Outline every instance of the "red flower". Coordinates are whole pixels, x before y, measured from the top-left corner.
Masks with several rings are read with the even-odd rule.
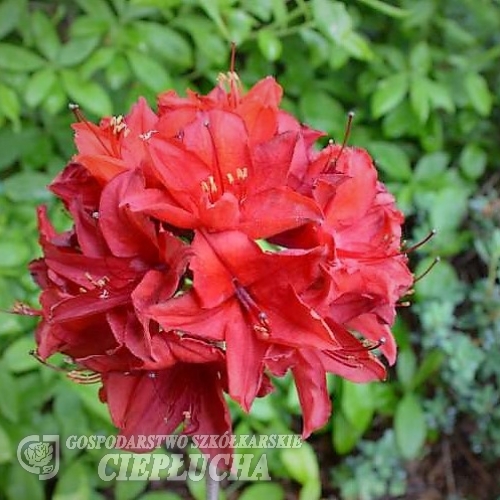
[[[144,314],[152,303],[169,299],[176,291],[188,257],[187,246],[163,229],[155,229],[152,222],[120,205],[120,199],[130,190],[143,188],[139,172],[129,171],[117,175],[101,190],[80,164],[70,164],[51,187],[65,202],[78,224],[71,232],[57,234],[48,220],[45,207],[39,209],[40,241],[45,257],[32,263],[31,269],[35,279],[43,290],[41,298],[43,319],[37,331],[38,354],[43,360],[58,351],[70,356],[78,366],[100,373],[103,382],[102,399],[108,402],[114,423],[128,436],[136,434],[169,434],[184,422],[187,435],[231,432],[228,412],[223,396],[225,375],[224,352],[214,344],[161,331]],[[208,390],[199,384],[209,382]]]
[[[204,342],[170,334],[168,341],[169,353],[158,363],[147,363],[141,371],[121,372],[106,372],[102,378],[103,386],[100,393],[101,400],[108,403],[113,421],[128,440],[133,437],[137,438],[141,435],[172,435],[179,426],[183,425],[183,433],[191,436],[202,435],[220,435],[231,432],[231,423],[229,413],[223,394],[225,387],[224,356],[221,350]],[[200,450],[209,455],[214,455],[222,451],[212,448]],[[136,447],[136,451],[143,452],[156,446],[149,443],[149,446]],[[224,452],[232,451],[229,447]]]
[[[318,250],[265,253],[244,234],[237,232],[225,232],[213,234],[198,233],[192,245],[195,255],[189,264],[194,273],[193,288],[187,293],[150,309],[151,317],[166,330],[186,331],[198,337],[225,343],[230,396],[248,410],[259,391],[268,358],[273,359],[273,366],[286,366],[281,372],[294,365],[293,371],[300,380],[299,388],[317,385],[317,379],[325,376],[325,371],[330,371],[357,381],[385,377],[383,366],[346,331],[331,321],[330,326],[298,296],[315,278],[321,256]],[[314,352],[318,353],[316,370],[303,371],[296,360],[314,357]],[[307,413],[304,433],[309,433],[315,424],[307,421]]]
[[[44,255],[30,266],[35,279],[41,288],[42,320],[36,334],[39,355],[43,360],[58,351],[70,356],[79,369],[93,370],[102,381],[101,399],[108,404],[114,422],[125,436],[173,433],[181,424],[186,435],[229,433],[230,423],[224,392],[249,411],[253,401],[273,390],[268,376],[280,377],[292,371],[304,415],[304,437],[327,422],[331,409],[325,373],[333,373],[359,383],[385,378],[385,367],[373,353],[377,348],[393,364],[397,350],[390,329],[395,317],[395,306],[413,282],[405,254],[400,251],[402,215],[380,181],[367,151],[330,144],[318,153],[312,144],[324,134],[300,124],[294,117],[279,109],[283,89],[270,77],[243,94],[237,76],[230,72],[207,97],[189,91],[185,99],[170,91],[159,96],[157,114],[141,99],[125,117],[104,118],[98,126],[88,123],[76,109],[80,122],[74,125],[78,154],[50,186],[74,219],[72,230],[58,234],[50,224],[45,208],[39,208],[40,242]],[[212,455],[219,450],[201,450]]]
[[[103,119],[99,126],[90,123],[81,117],[81,121],[73,125],[78,153],[75,157],[75,161],[82,164],[95,179],[101,183],[105,183],[121,172],[139,167],[145,156],[144,147],[144,142],[149,135],[153,133],[157,122],[157,116],[149,107],[144,99],[141,98],[126,117],[121,116]]]
[[[297,346],[307,341],[319,349],[332,347],[336,345],[328,330],[319,317],[315,318],[308,307],[297,297],[297,291],[306,287],[311,278],[311,273],[318,258],[317,252],[297,252],[286,255],[276,255],[263,253],[257,245],[241,232],[224,232],[211,235],[198,233],[192,245],[195,255],[190,264],[194,274],[193,288],[187,293],[177,298],[151,308],[150,315],[166,330],[179,329],[200,337],[225,342],[228,371],[230,395],[248,410],[261,385],[266,352],[272,343]]]
[[[308,221],[319,220],[320,213],[314,201],[294,191],[286,185],[287,175],[299,135],[291,131],[276,134],[264,142],[254,145],[247,131],[244,120],[233,112],[215,110],[197,112],[195,119],[178,130],[176,139],[169,137],[170,131],[163,133],[161,121],[158,125],[158,132],[148,140],[150,162],[148,166],[149,180],[156,187],[127,200],[133,210],[142,212],[174,226],[189,229],[206,228],[213,231],[233,230],[237,229],[245,232],[254,239],[265,238],[303,224]]]

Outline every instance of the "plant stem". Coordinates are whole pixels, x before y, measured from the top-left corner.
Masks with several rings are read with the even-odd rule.
[[[210,473],[209,468],[207,466],[206,475],[206,500],[218,500],[219,488],[220,484],[218,480],[214,479]]]

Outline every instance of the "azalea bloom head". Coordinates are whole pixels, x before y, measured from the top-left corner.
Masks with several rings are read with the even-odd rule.
[[[32,273],[41,290],[41,320],[36,336],[39,357],[44,360],[56,352],[66,353],[79,370],[92,370],[92,380],[102,381],[100,397],[109,407],[112,419],[123,434],[168,434],[179,428],[188,435],[230,433],[226,394],[250,412],[253,400],[272,391],[272,378],[292,372],[304,412],[303,435],[308,435],[327,421],[331,410],[325,375],[330,372],[358,383],[385,379],[385,365],[376,352],[393,364],[397,350],[390,330],[398,302],[414,282],[401,247],[401,228],[404,218],[378,176],[368,152],[331,142],[320,151],[313,143],[324,134],[303,125],[279,107],[283,91],[272,77],[265,78],[246,92],[234,71],[227,74],[207,96],[189,91],[184,98],[169,90],[159,95],[156,112],[141,98],[125,116],[106,117],[97,125],[90,123],[75,109],[78,120],[74,125],[77,153],[49,187],[69,211],[74,223],[70,230],[59,234],[52,226],[44,206],[39,209],[40,244],[44,255],[30,265]]]

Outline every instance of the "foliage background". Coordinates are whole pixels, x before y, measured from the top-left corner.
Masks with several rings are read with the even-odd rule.
[[[156,93],[171,87],[182,92],[188,87],[205,91],[212,87],[219,72],[227,70],[230,41],[237,42],[237,70],[247,87],[269,73],[276,76],[285,89],[285,107],[310,125],[326,130],[335,139],[341,141],[349,109],[357,113],[350,143],[368,149],[408,218],[406,233],[410,242],[419,240],[435,227],[439,233],[412,258],[417,276],[439,255],[442,262],[416,286],[412,309],[403,311],[395,329],[400,347],[399,361],[386,384],[356,385],[334,379],[329,380],[335,409],[332,421],[300,450],[275,450],[267,456],[273,483],[227,485],[225,497],[245,499],[322,498],[362,499],[403,498],[500,499],[500,488],[494,472],[500,466],[500,209],[499,190],[500,2],[496,0],[359,0],[355,1],[311,0],[60,0],[0,0],[0,308],[6,312],[16,298],[36,305],[37,292],[26,269],[27,262],[37,255],[35,205],[48,202],[54,217],[63,225],[66,217],[44,188],[74,152],[67,102],[77,102],[92,120],[111,113],[125,113],[138,95],[145,95],[153,105]],[[97,402],[95,387],[74,385],[32,359],[34,321],[0,311],[0,499],[131,500],[202,498],[202,484],[104,483],[95,474],[102,451],[64,450],[60,474],[46,484],[21,469],[15,458],[17,444],[25,435],[51,433],[63,435],[113,433],[105,407]],[[237,433],[291,432],[300,429],[297,396],[286,378],[273,396],[257,402],[250,416],[233,407]]]

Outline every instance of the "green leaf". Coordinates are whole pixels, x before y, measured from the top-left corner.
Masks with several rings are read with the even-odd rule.
[[[49,60],[54,60],[59,52],[61,44],[56,30],[54,25],[44,12],[40,10],[35,10],[31,16],[31,23],[36,45],[39,51]]]
[[[412,72],[418,75],[426,75],[430,71],[432,63],[431,54],[428,44],[425,42],[420,42],[415,45],[412,49],[410,53],[410,65]]]
[[[45,60],[33,52],[25,48],[6,43],[0,43],[0,69],[13,71],[26,72],[33,71],[41,68],[46,64]]]
[[[13,202],[22,202],[47,201],[51,199],[51,195],[46,187],[51,180],[49,175],[38,172],[20,172],[12,175],[4,181],[4,191],[6,196]]]
[[[270,0],[272,1],[267,3],[270,3],[272,8],[273,17],[276,21],[276,24],[280,27],[286,26],[287,22],[288,13],[286,4],[281,0]]]
[[[10,462],[13,458],[13,454],[12,445],[8,435],[1,425],[0,428],[0,464],[4,464]]]
[[[424,279],[415,284],[416,296],[417,300],[434,300],[441,301],[444,296],[450,301],[456,302],[462,299],[462,285],[458,277],[456,270],[448,262],[441,260]],[[422,260],[417,266],[414,272],[416,276],[421,275],[431,264],[434,259],[428,258]]]
[[[485,78],[479,74],[475,73],[468,73],[465,78],[464,82],[465,88],[469,98],[469,100],[474,109],[482,116],[488,116],[491,111],[493,98]]]
[[[334,137],[341,137],[345,127],[346,113],[338,101],[326,92],[312,87],[302,94],[299,104],[302,116],[307,123],[313,127],[326,131]]]
[[[455,110],[455,105],[451,95],[451,90],[442,83],[430,80],[427,80],[426,84],[428,88],[428,96],[434,108],[442,108],[452,114]]]
[[[299,496],[299,500],[320,500],[321,496],[321,484],[318,480],[313,482],[309,482],[303,485],[300,491]]]
[[[113,59],[109,65],[106,70],[106,79],[111,89],[116,90],[120,88],[130,79],[131,75],[131,69],[124,56],[117,54]]]
[[[68,390],[71,390],[77,394],[82,402],[89,412],[106,421],[109,421],[109,416],[108,407],[100,401],[98,394],[99,389],[97,385],[85,384],[75,384],[68,381],[64,381],[68,386]]]
[[[253,27],[256,23],[254,18],[242,9],[233,9],[228,12],[226,20],[227,27],[231,41],[235,42],[238,47],[249,38]]]
[[[437,151],[444,148],[444,133],[443,126],[444,128],[443,119],[437,114],[435,113],[430,115],[424,127],[420,127],[420,140],[423,148],[427,151]]]
[[[108,21],[115,21],[115,16],[113,12],[108,3],[104,0],[76,0],[81,9],[88,14],[98,19],[104,19]]]
[[[273,12],[272,10],[273,6],[272,2],[269,2],[269,0],[255,0],[245,5],[245,7],[249,13],[255,17],[265,22],[269,22],[271,20]]]
[[[7,347],[7,348],[4,352],[3,357],[5,364],[8,370],[13,373],[21,373],[37,367],[38,361],[28,353],[36,346],[34,340],[31,336],[27,337],[25,336],[18,339]]]
[[[14,90],[9,87],[5,85],[0,83],[0,114],[10,119],[14,123],[19,125],[20,113],[20,104],[17,95]]]
[[[220,6],[218,2],[214,2],[211,0],[197,0],[202,9],[206,12],[208,16],[215,24],[224,37],[229,41],[231,39],[230,35],[224,22],[220,10]]]
[[[43,69],[33,74],[30,79],[25,89],[24,98],[29,107],[36,107],[41,103],[48,94],[56,79],[56,75],[52,69],[49,68]]]
[[[426,438],[427,428],[425,420],[425,416],[420,402],[416,395],[407,392],[400,401],[397,407],[394,419],[394,426],[397,445],[401,454],[404,458],[409,460],[417,458],[421,452]]]
[[[392,187],[393,186],[388,186],[389,192],[394,193],[395,195],[398,208],[406,215],[412,214],[414,210],[413,202],[414,190],[412,184],[405,184]]]
[[[0,269],[19,266],[26,264],[30,256],[29,248],[26,246],[24,242],[17,240],[10,240],[3,239],[0,243]]]
[[[177,494],[172,492],[158,491],[150,491],[140,496],[137,500],[183,500],[183,497]],[[122,482],[124,487],[130,487],[131,482]],[[121,482],[117,482],[118,485]],[[121,499],[116,499],[119,500]]]
[[[23,12],[25,12],[26,6],[26,0],[4,0],[0,5],[0,38],[3,38],[17,26]]]
[[[280,40],[274,33],[274,32],[268,29],[259,30],[257,37],[258,46],[262,54],[267,60],[271,61],[275,61],[279,59],[281,55],[282,51],[282,45]]]
[[[67,384],[58,384],[52,405],[52,414],[58,423],[60,431],[64,437],[72,435],[83,435],[89,433],[88,414],[84,409],[78,394],[72,390],[68,390]],[[80,453],[76,450],[72,450],[68,449],[65,453],[65,459],[71,459],[76,457]]]
[[[369,150],[376,162],[376,166],[389,177],[390,180],[409,181],[412,176],[412,170],[410,166],[410,162],[408,156],[404,150],[395,144],[387,142],[374,142],[369,144]]]
[[[338,41],[339,46],[346,50],[350,55],[358,59],[368,61],[374,58],[374,54],[369,44],[365,38],[361,35],[353,31],[346,32]]]
[[[333,417],[332,437],[334,449],[338,454],[343,455],[347,454],[354,449],[360,438],[361,434],[354,426],[350,424],[346,417],[339,411],[335,411]]]
[[[377,11],[394,18],[403,18],[410,14],[410,11],[406,10],[400,8],[386,3],[380,0],[358,0],[359,2],[364,4],[372,8]]]
[[[138,497],[146,488],[148,484],[147,480],[135,481],[116,481],[116,484],[114,488],[115,500],[132,500]],[[146,493],[139,498],[143,499],[146,497]]]
[[[378,118],[386,114],[400,103],[404,98],[408,91],[408,78],[406,73],[398,73],[378,82],[375,92],[372,96],[372,113],[374,118]]]
[[[172,83],[169,75],[162,65],[148,56],[131,50],[127,55],[131,68],[138,80],[155,92],[161,92],[171,87]]]
[[[10,469],[7,475],[6,486],[5,490],[8,500],[18,500],[22,499],[39,500],[45,500],[44,485],[44,481],[40,481],[36,475],[26,471],[16,462]]]
[[[167,61],[177,65],[183,68],[189,68],[192,64],[193,56],[191,47],[184,37],[174,30],[163,24],[148,22],[137,22],[136,27],[148,46],[160,57]]]
[[[89,56],[81,66],[80,70],[82,77],[87,78],[91,77],[99,70],[104,68],[108,68],[113,61],[117,55],[115,49],[111,47],[103,47],[99,48]]]
[[[4,313],[0,312],[0,336],[16,335],[21,332],[23,328],[22,329],[21,323],[19,317],[9,313]],[[10,307],[10,303],[5,306]]]
[[[420,158],[415,167],[414,173],[416,182],[428,182],[433,183],[436,177],[441,173],[445,171],[450,160],[449,154],[442,151],[428,154]]]
[[[438,371],[445,357],[443,351],[435,349],[426,353],[423,361],[419,367],[417,372],[414,378],[413,384],[413,388],[417,388],[430,378],[434,373]]]
[[[278,417],[271,398],[258,398],[253,401],[252,407],[252,417],[258,420],[264,422],[268,422]]]
[[[320,481],[319,476],[319,466],[317,457],[312,447],[307,442],[303,442],[302,446],[298,448],[282,449],[280,454],[282,462],[291,478],[299,483],[303,485],[310,482],[312,483]]]
[[[8,420],[14,423],[17,423],[19,419],[19,403],[18,399],[19,395],[17,382],[7,370],[3,361],[0,361],[0,392],[1,396],[0,401],[0,413]]]
[[[89,111],[100,117],[112,114],[112,104],[110,98],[104,89],[98,83],[91,81],[86,81],[74,71],[66,70],[61,73],[64,87],[69,96],[79,105],[85,110]]]
[[[63,88],[62,81],[57,77],[42,103],[43,109],[50,115],[55,115],[65,107],[67,108],[68,100],[66,93]]]
[[[299,33],[300,36],[308,48],[310,55],[310,65],[315,68],[319,66],[324,62],[327,61],[332,54],[330,43],[322,34],[311,28],[302,28]]]
[[[18,132],[15,132],[5,128],[0,130],[0,170],[10,167],[18,159],[22,152],[26,141],[31,139],[31,134],[27,134],[25,130]]]
[[[398,380],[406,391],[412,388],[416,370],[417,359],[412,349],[408,348],[403,350],[399,353],[396,365],[396,369]]]
[[[98,45],[100,40],[96,35],[91,37],[79,37],[70,39],[70,41],[63,45],[57,57],[57,62],[60,66],[67,67],[78,65],[90,56],[90,55]]]
[[[89,472],[85,466],[83,461],[75,461],[67,468],[65,468],[59,476],[52,498],[54,500],[90,500],[90,481]]]
[[[477,179],[482,176],[485,171],[487,163],[487,154],[481,147],[476,144],[466,144],[460,155],[459,162],[460,167],[465,176],[473,180]]]
[[[239,496],[239,500],[283,500],[285,497],[285,493],[282,486],[276,483],[261,483],[259,484],[254,484],[244,489],[242,494]]]
[[[458,184],[442,189],[436,193],[429,209],[429,216],[431,226],[439,232],[456,231],[459,227],[466,215],[468,208],[469,190],[464,186]]]
[[[372,395],[372,386],[369,384],[359,384],[344,380],[342,386],[342,395],[341,404],[342,412],[345,416],[350,424],[361,434],[367,430],[373,418],[374,410],[374,401]]]
[[[410,100],[412,107],[420,122],[425,123],[429,117],[430,109],[430,90],[427,78],[419,76],[415,76],[411,78],[410,87]]]
[[[417,135],[418,137],[421,128],[421,124],[407,100],[404,100],[387,114],[385,116],[383,122],[383,132],[385,137],[390,138],[398,138],[407,135]]]
[[[80,16],[75,19],[70,28],[71,37],[77,38],[100,37],[110,31],[110,22],[105,20],[105,19],[88,16]]]
[[[376,412],[385,415],[393,415],[398,402],[399,402],[400,395],[396,393],[395,384],[385,383],[383,384],[374,384],[373,389],[373,395],[376,406]]]
[[[199,64],[204,68],[210,63],[219,67],[220,66],[227,63],[227,59],[228,47],[221,37],[216,34],[213,23],[206,19],[199,16],[185,16],[182,20],[182,28],[187,31],[195,41],[196,49],[199,53],[199,58],[201,55],[202,60]]]
[[[313,17],[320,31],[330,39],[338,43],[348,32],[351,32],[353,27],[351,18],[344,4],[338,1],[326,0],[312,0],[312,9]]]
[[[205,500],[206,496],[206,489],[204,481],[195,481],[191,480],[188,475],[186,483],[190,493],[195,500]],[[159,498],[154,500],[160,500]]]

